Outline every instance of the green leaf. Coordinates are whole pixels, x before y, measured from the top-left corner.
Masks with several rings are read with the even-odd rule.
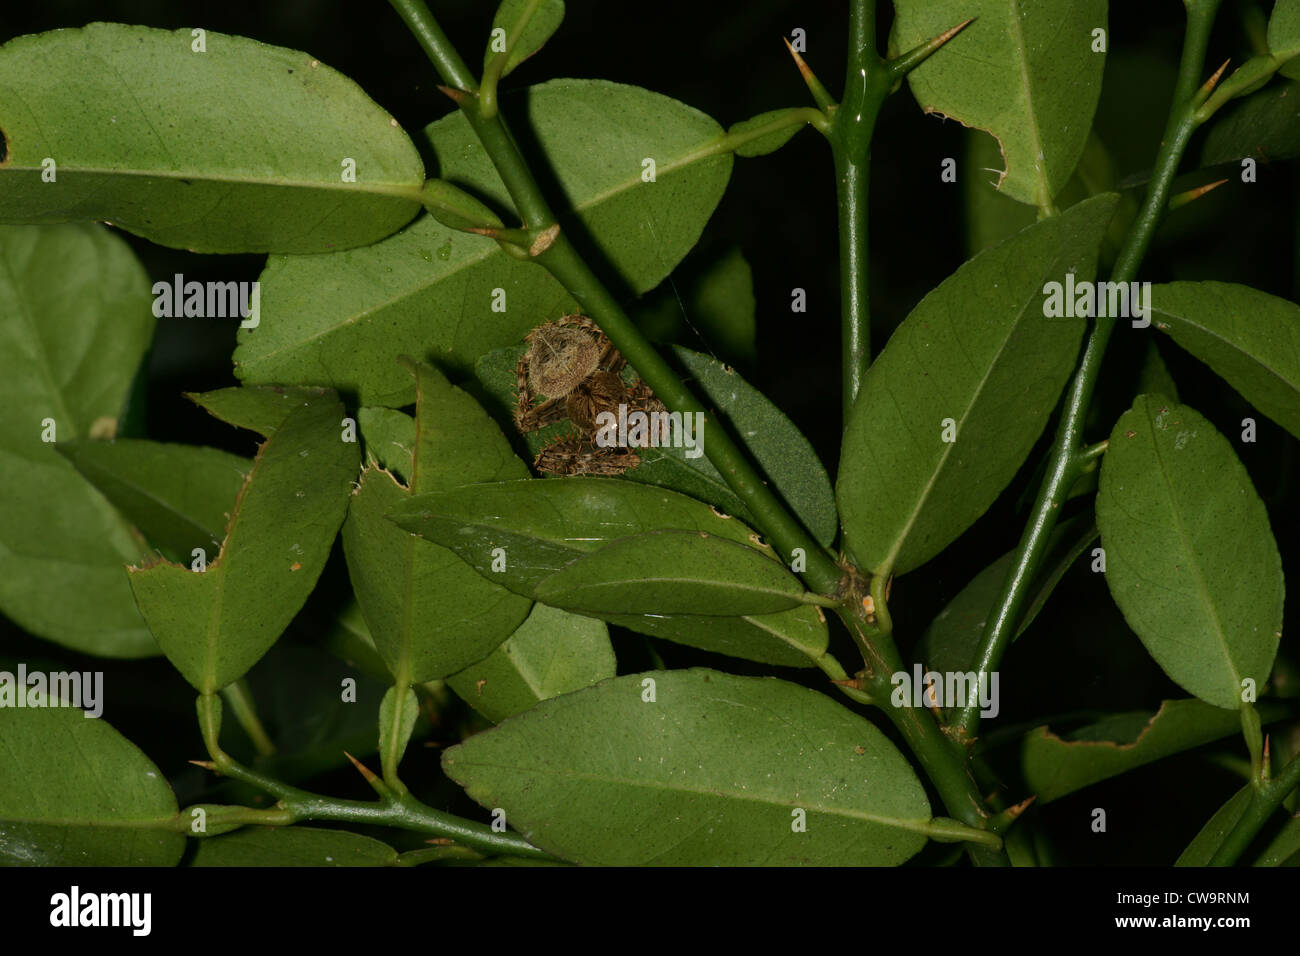
[[[1300,438],[1300,305],[1246,286],[1219,282],[1179,282],[1152,287],[1152,323],[1222,377],[1256,408]]]
[[[1156,397],[1140,396],[1114,427],[1102,466],[1096,514],[1107,559],[1106,579],[1112,595],[1130,625],[1164,672],[1184,689],[1215,706],[1234,709],[1241,707],[1244,678],[1253,680],[1257,689],[1267,680],[1280,639],[1284,591],[1281,561],[1264,506],[1228,442],[1197,411]]]
[[[1291,60],[1279,70],[1285,75],[1294,77],[1300,74],[1300,68],[1293,60],[1300,53],[1300,0],[1277,0],[1268,23],[1267,40],[1270,53],[1275,57]]]
[[[522,595],[531,596],[543,579],[619,538],[665,529],[701,532],[751,546],[775,562],[775,554],[750,528],[700,502],[672,492],[617,479],[589,477],[571,477],[465,486],[446,493],[408,499],[391,517],[398,525],[453,550],[484,577]],[[612,623],[693,646],[763,662],[807,667],[825,652],[828,638],[824,618],[818,608],[807,606],[777,613],[731,618],[692,615],[650,616],[634,614],[600,614]]]
[[[765,473],[772,484],[821,544],[829,547],[839,529],[833,488],[825,470],[808,440],[779,409],[734,370],[716,360],[677,346],[673,351],[691,376],[706,401],[714,407]]]
[[[989,615],[995,607],[1017,552],[1013,551],[1003,555],[976,575],[943,609],[930,624],[913,654],[913,659],[923,662],[930,669],[943,673],[964,672],[976,669],[978,652]],[[1031,625],[1066,572],[1097,537],[1098,533],[1091,515],[1081,515],[1060,524],[1050,536],[1041,570],[1034,579],[1030,598],[1023,611],[1014,639],[1018,639]]]
[[[930,814],[926,796],[912,769],[882,733],[864,719],[815,691],[770,678],[743,678],[703,669],[630,675],[548,701],[444,753],[443,769],[483,806],[504,808],[510,824],[536,845],[567,860],[596,865],[897,865],[921,849]],[[796,832],[800,811],[804,814],[807,832]]]
[[[774,131],[747,141],[735,149],[735,154],[742,157],[756,157],[771,153],[779,149],[804,127],[807,123],[791,121],[787,118],[806,111],[800,108],[784,108],[763,113],[732,125],[727,131],[728,136],[733,136],[754,133],[767,126],[777,125]]]
[[[78,707],[52,706],[43,693],[26,707],[0,706],[0,864],[71,866],[174,866],[180,858],[186,840],[181,834],[155,828],[169,825],[177,815],[177,803],[163,774],[138,748],[101,719],[88,718]]]
[[[466,485],[446,492],[416,496],[401,504],[390,517],[401,527],[452,549],[481,574],[520,594],[531,595],[541,580],[565,568],[570,562],[597,551],[616,539],[666,529],[707,533],[748,545],[775,561],[774,553],[748,527],[698,501],[676,493],[618,479],[582,476]],[[492,554],[499,547],[504,555]]]
[[[1259,866],[1293,866],[1300,865],[1300,814],[1287,821],[1261,853],[1254,865]]]
[[[428,215],[380,244],[331,256],[272,257],[261,279],[262,322],[256,330],[243,330],[235,357],[237,374],[247,383],[326,383],[358,394],[362,404],[399,407],[414,400],[410,378],[394,361],[401,353],[434,360],[449,370],[469,371],[480,354],[517,342],[539,322],[581,309],[545,270],[510,257],[492,240],[450,231]],[[585,232],[600,250],[613,276],[632,292],[645,292],[659,283],[694,244],[725,190],[733,160],[729,154],[711,155],[704,147],[722,134],[711,118],[675,100],[638,88],[597,80],[558,80],[529,88],[520,99],[502,98],[517,133],[529,130],[529,142],[541,151],[572,214],[560,218],[564,230]],[[465,118],[457,111],[426,129],[443,178],[502,208],[510,208],[509,196]],[[642,181],[643,158],[656,161],[656,182]],[[506,291],[505,313],[492,312],[495,289]]]
[[[31,223],[104,220],[162,245],[204,252],[319,252],[372,243],[400,228],[419,212],[424,170],[415,146],[388,113],[372,102],[356,84],[303,53],[208,31],[205,52],[195,52],[190,28],[174,31],[96,22],[82,29],[63,29],[15,39],[0,48],[0,129],[8,143],[9,157],[0,168],[0,221]],[[47,158],[56,161],[54,186],[42,176]],[[348,160],[354,161],[355,182],[344,181]]]
[[[484,659],[447,678],[448,685],[464,700],[487,719],[496,722],[530,709],[541,701],[577,690],[616,675],[616,658],[603,622],[536,603],[527,619],[507,640]]]
[[[370,867],[394,865],[397,857],[396,851],[377,840],[345,831],[299,826],[285,827],[245,827],[234,833],[201,841],[190,865],[198,867]]]
[[[379,709],[379,750],[387,778],[390,771],[395,772],[410,739],[419,713],[419,703],[415,693],[410,687],[402,688],[393,686],[385,693]]]
[[[266,437],[274,436],[291,413],[305,404],[330,395],[332,390],[316,387],[296,387],[263,386],[259,387],[232,387],[201,393],[185,393],[186,397],[220,420],[238,428],[254,431]]]
[[[703,533],[663,530],[619,539],[542,580],[535,589],[534,599],[553,606],[591,614],[685,614],[730,616],[772,613],[797,607],[805,590],[797,577],[779,563],[750,546]]]
[[[417,419],[403,431],[394,427],[389,440],[412,450],[407,460],[412,488],[405,488],[390,474],[372,466],[364,472],[359,489],[353,494],[343,532],[345,554],[354,590],[379,651],[398,682],[423,682],[457,672],[497,648],[527,617],[531,602],[512,594],[491,578],[481,577],[453,551],[405,532],[387,519],[388,514],[403,507],[413,494],[443,491],[469,481],[494,481],[527,476],[527,468],[515,457],[500,430],[476,402],[429,365],[414,366],[418,389]]]
[[[1062,189],[1082,154],[1100,94],[1105,54],[1093,51],[1093,30],[1107,28],[1106,0],[1043,0],[1029,5],[1019,0],[894,0],[896,15],[889,49],[906,51],[973,17],[974,22],[908,75],[911,89],[921,107],[989,132],[998,139],[1007,165],[998,188],[1018,201],[1046,207]]]
[[[1069,272],[1080,282],[1093,278],[1098,247],[1116,202],[1112,194],[1084,201],[1061,214],[1042,221],[968,261],[921,302],[903,322],[869,370],[846,427],[837,491],[847,545],[861,566],[875,574],[902,573],[922,565],[945,548],[987,509],[1014,476],[1039,436],[1075,364],[1085,318],[1047,318],[1047,282],[1064,283]]]
[[[365,407],[358,411],[358,421],[363,441],[365,464],[376,465],[391,473],[398,481],[409,487],[413,464],[415,428],[412,418],[405,413],[392,409]]]
[[[1217,113],[1205,138],[1200,157],[1201,166],[1235,162],[1249,156],[1260,162],[1269,162],[1296,158],[1300,151],[1300,82],[1284,81],[1269,86],[1247,97],[1238,103],[1230,103]],[[1294,60],[1281,71],[1300,69]]]
[[[1137,389],[1137,394],[1159,395],[1170,401],[1179,402],[1179,395],[1177,386],[1162,357],[1156,342],[1149,343],[1139,375]]]
[[[0,227],[0,301],[6,304],[0,327],[0,449],[0,483],[7,499],[0,509],[0,611],[26,631],[82,652],[109,657],[139,657],[157,654],[157,645],[136,608],[123,566],[144,556],[147,545],[105,498],[42,438],[65,440],[114,434],[137,368],[149,346],[155,321],[150,310],[148,277],[125,242],[104,227],[88,225],[38,227]]]
[[[1248,783],[1226,802],[1209,820],[1179,857],[1175,864],[1180,867],[1189,866],[1203,867],[1209,865],[1210,861],[1246,810],[1254,796],[1255,788]]]
[[[717,255],[688,257],[670,278],[636,304],[632,311],[636,324],[649,339],[660,342],[682,341],[692,329],[722,358],[753,363],[757,357],[756,307],[752,270],[742,251],[735,246]]]
[[[333,392],[301,401],[260,449],[235,506],[220,553],[201,573],[186,566],[165,562],[131,570],[130,581],[140,608],[161,648],[181,674],[202,693],[211,694],[240,677],[265,654],[301,607],[318,579],[347,506],[347,499],[358,465],[357,444],[341,441],[342,403]]]
[[[1030,792],[1037,795],[1037,804],[1042,805],[1101,781],[1163,758],[1240,732],[1238,715],[1196,700],[1164,701],[1156,714],[1132,713],[1115,715],[1061,738],[1044,725],[1027,735],[1022,745],[1021,766]]]
[[[541,48],[558,29],[565,14],[564,0],[502,0],[493,20],[493,34],[499,29],[504,31],[508,47],[507,61],[500,76],[506,76]],[[484,68],[498,54],[493,52],[493,45],[490,41],[484,57]]]
[[[127,439],[109,442],[76,440],[56,446],[59,451],[165,554],[173,560],[189,562],[196,547],[216,555],[236,499],[252,467],[251,460],[212,448]]]

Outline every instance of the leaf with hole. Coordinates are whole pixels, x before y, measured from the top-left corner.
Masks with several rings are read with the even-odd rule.
[[[342,404],[333,392],[302,399],[261,447],[238,498],[219,554],[202,569],[166,562],[131,569],[130,582],[142,614],[164,652],[181,673],[200,693],[211,694],[239,678],[266,653],[307,599],[321,573],[346,510],[348,495],[358,467],[357,444],[341,441]]]
[[[913,93],[923,109],[990,132],[1000,141],[1005,167],[999,183],[1000,191],[1021,202],[1047,207],[1066,184],[1082,154],[1101,91],[1107,21],[1107,0],[936,0],[895,0],[896,17],[890,39],[890,51],[905,52],[969,19],[975,20],[907,76]],[[1096,30],[1102,30],[1101,51],[1096,51]]]

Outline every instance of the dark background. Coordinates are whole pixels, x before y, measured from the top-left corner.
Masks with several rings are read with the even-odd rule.
[[[560,76],[599,77],[647,87],[698,107],[726,126],[771,108],[808,104],[808,95],[780,40],[797,26],[807,31],[806,59],[835,95],[843,85],[845,0],[656,0],[652,3],[569,0],[565,23],[546,48],[507,79],[507,88]],[[839,445],[839,316],[834,187],[828,148],[807,129],[774,155],[736,162],[730,187],[689,264],[739,245],[754,269],[759,359],[741,370],[807,433],[833,476]],[[449,110],[429,65],[395,14],[381,0],[242,2],[48,0],[0,7],[0,38],[107,19],[173,29],[198,26],[306,51],[358,82],[412,134]],[[966,132],[959,124],[923,116],[904,85],[882,111],[873,148],[871,287],[875,348],[920,299],[967,258],[962,186],[939,181],[940,160],[964,157]],[[1161,699],[1187,696],[1163,677],[1112,605],[1101,578],[1080,561],[1003,669],[1004,712],[995,725],[1092,710],[1154,710]],[[1041,821],[1065,862],[1167,864],[1239,783],[1200,753],[1162,762],[1046,807]],[[1169,218],[1142,272],[1145,280],[1211,279],[1242,282],[1295,299],[1296,179],[1290,165],[1262,163],[1253,186],[1236,180]],[[1111,4],[1107,73],[1097,126],[1125,176],[1141,177],[1155,155],[1172,86],[1184,18],[1179,0]],[[236,383],[230,371],[235,323],[161,320],[147,380],[147,431],[154,439],[218,445],[251,454],[251,443],[177,396]],[[1295,581],[1295,440],[1249,407],[1202,366],[1164,341],[1160,347],[1184,396],[1232,440],[1268,506],[1287,570]],[[979,570],[1018,541],[1032,468],[1027,467],[994,507],[944,555],[895,585],[891,606],[904,653],[938,610]],[[108,683],[122,698],[115,726],[138,741],[172,775],[182,801],[195,798],[202,777],[175,769],[199,750],[189,689],[163,660],[124,665]],[[326,594],[309,606],[291,634],[251,675],[272,723],[285,738],[326,731],[296,725],[308,684],[337,686],[337,672],[306,649],[332,607]],[[255,279],[262,256],[190,256],[127,236],[155,279],[180,271],[192,278]],[[1118,334],[1103,376],[1092,437],[1100,440],[1130,401],[1146,337]],[[487,0],[435,0],[431,6],[468,62],[476,63],[496,4]],[[1209,63],[1248,53],[1239,20],[1250,4],[1228,1],[1219,16]],[[86,669],[92,662],[20,635],[0,620],[4,645],[28,661],[51,655]],[[735,672],[759,671],[743,662],[656,643],[669,667],[705,663]],[[643,639],[619,635],[620,672],[642,670],[651,660]],[[317,789],[342,793],[360,783],[350,771],[313,781]],[[1097,836],[1087,828],[1093,806],[1108,809],[1110,832]],[[1254,446],[1237,442],[1243,416],[1256,417],[1260,436]],[[807,289],[808,313],[790,314],[790,289]],[[881,3],[880,36],[887,37],[891,5]],[[1241,742],[1230,739],[1220,750],[1239,754]],[[160,729],[160,714],[182,721]],[[1184,171],[1194,170],[1195,141]],[[854,651],[836,646],[846,664]]]

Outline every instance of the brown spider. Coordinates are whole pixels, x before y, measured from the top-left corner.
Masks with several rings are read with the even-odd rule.
[[[627,447],[602,447],[595,442],[597,416],[602,412],[617,412],[620,404],[645,411],[664,410],[649,388],[639,380],[628,386],[620,375],[627,363],[596,324],[586,316],[572,314],[537,327],[527,337],[528,348],[516,365],[517,398],[514,419],[520,433],[532,432],[567,419],[577,428],[577,433],[561,436],[540,450],[533,465],[540,471],[560,475],[588,474],[618,475],[640,464],[641,458]]]

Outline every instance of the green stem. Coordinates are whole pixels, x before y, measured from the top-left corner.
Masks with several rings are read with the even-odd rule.
[[[996,670],[1014,636],[1022,608],[1029,597],[1034,578],[1046,554],[1049,539],[1070,490],[1086,462],[1079,454],[1085,421],[1109,339],[1115,327],[1114,317],[1097,317],[1093,325],[1082,358],[1067,391],[1064,408],[1051,451],[1045,477],[996,606],[987,622],[978,657],[978,673],[982,675]],[[1197,123],[1194,113],[1210,30],[1220,0],[1187,0],[1188,21],[1176,93],[1149,189],[1142,207],[1116,261],[1111,281],[1125,283],[1133,281],[1149,248],[1166,205],[1177,168]],[[977,701],[966,704],[955,725],[959,733],[967,739],[974,737],[980,717]]]
[[[1210,866],[1233,866],[1250,845],[1273,813],[1279,808],[1286,797],[1300,785],[1300,753],[1266,786],[1257,788],[1245,811],[1209,862]]]
[[[893,77],[879,57],[875,45],[875,0],[853,0],[850,9],[848,58],[843,103],[835,110],[830,135],[837,187],[842,330],[842,419],[846,423],[870,363],[869,256],[868,230],[869,208],[870,144],[878,113],[893,83]]]
[[[275,746],[260,720],[247,681],[241,678],[223,689],[221,693],[225,701],[252,742],[258,754],[265,757],[274,756],[277,751]]]
[[[499,113],[491,118],[483,115],[475,96],[464,96],[457,100],[510,194],[527,229],[535,236],[547,234],[547,241],[533,246],[533,258],[550,272],[592,318],[639,375],[671,411],[709,413],[643,335],[556,225],[557,221]],[[803,577],[813,589],[828,595],[838,590],[842,576],[839,567],[768,487],[725,431],[721,427],[711,430],[704,453],[754,517],[760,530],[782,555],[790,556],[796,548],[803,550],[808,565]],[[471,75],[422,0],[390,0],[421,44],[444,80],[465,90],[474,89]]]
[[[219,743],[221,720],[220,699],[213,695],[201,695],[197,702],[199,724],[209,754],[219,773],[263,790],[277,799],[276,817],[262,817],[257,821],[287,825],[305,820],[330,820],[369,825],[386,826],[445,837],[490,855],[508,855],[544,859],[554,859],[516,834],[495,831],[489,826],[471,821],[428,807],[406,792],[400,793],[375,780],[371,782],[382,795],[378,802],[347,800],[314,794],[285,784],[240,764],[222,750]]]

